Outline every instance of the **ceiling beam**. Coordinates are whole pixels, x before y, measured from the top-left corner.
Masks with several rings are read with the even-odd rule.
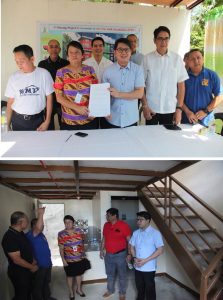
[[[170,4],[170,7],[174,7],[178,5],[179,3],[183,1],[184,0],[176,0]]]
[[[83,167],[79,166],[79,172],[82,173],[104,174],[128,175],[141,176],[158,176],[162,177],[164,172],[160,171],[148,170],[124,169],[117,168],[95,167]],[[11,171],[32,172],[53,171],[60,171],[69,173],[73,173],[74,172],[74,168],[75,167],[71,166],[49,165],[44,168],[40,165],[36,165],[14,164],[8,164],[0,163],[0,171]]]
[[[80,197],[80,184],[79,173],[80,175],[79,170],[79,164],[77,160],[76,160],[72,163],[74,163],[74,173],[75,185],[77,197]]]
[[[194,2],[193,3],[186,6],[187,9],[190,10],[192,9],[201,3],[205,1],[203,0],[198,0]]]
[[[46,183],[51,182],[49,183],[59,182],[63,182],[77,184],[77,180],[76,181],[72,178],[56,178],[52,180],[51,178],[1,178],[0,181],[0,183]],[[102,184],[121,185],[137,185],[142,184],[145,182],[143,181],[121,180],[110,180],[92,179],[81,179],[79,180],[79,185],[82,184]]]

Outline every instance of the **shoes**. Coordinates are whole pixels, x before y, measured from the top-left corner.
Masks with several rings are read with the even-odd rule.
[[[86,297],[85,293],[81,292],[83,293],[81,293],[76,290],[76,293],[81,297]]]
[[[104,293],[102,297],[104,298],[108,298],[112,296],[113,294],[114,293],[110,293],[108,290],[106,293]]]
[[[126,299],[125,295],[120,295],[119,298],[119,300],[125,300]]]
[[[75,300],[75,296],[71,296],[73,297],[69,297],[70,300]]]

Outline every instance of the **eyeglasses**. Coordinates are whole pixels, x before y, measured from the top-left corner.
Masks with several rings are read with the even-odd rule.
[[[169,37],[163,38],[164,37],[159,37],[156,39],[160,42],[165,41],[163,42],[168,42],[170,38]]]
[[[130,52],[130,49],[128,48],[118,48],[116,49],[120,54],[124,52],[125,54],[126,52],[126,54]]]
[[[137,222],[146,221],[146,219],[142,218],[137,218]]]

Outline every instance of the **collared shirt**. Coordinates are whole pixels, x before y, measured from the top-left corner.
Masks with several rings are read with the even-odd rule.
[[[16,112],[20,114],[24,114],[31,115],[37,114],[44,110],[46,106],[46,97],[54,92],[53,85],[53,81],[51,76],[49,72],[42,68],[36,67],[34,71],[30,73],[25,73],[20,70],[11,75],[8,81],[6,89],[5,96],[9,98],[14,98],[14,101],[12,105],[12,109]]]
[[[56,75],[57,70],[70,64],[69,63],[67,60],[66,60],[62,58],[58,57],[59,58],[55,61],[52,61],[50,57],[50,55],[48,58],[39,62],[38,67],[44,68],[45,69],[49,71],[53,79],[53,81],[55,81]]]
[[[173,52],[169,51],[165,55],[161,56],[157,51],[154,51],[144,56],[143,63],[144,72],[146,84],[146,96],[149,106],[154,112],[163,114],[175,112],[177,103],[177,84],[184,81],[189,78],[183,62],[182,58],[177,54]]]
[[[140,88],[145,86],[143,72],[142,67],[137,65],[130,61],[126,67],[121,67],[117,62],[112,65],[106,69],[102,77],[102,82],[109,82],[111,86],[120,92],[133,92],[136,88]],[[126,100],[127,99],[117,98],[111,97],[111,119],[108,120],[108,122],[116,126],[125,127],[133,124],[138,121],[139,117],[138,108],[138,99]]]
[[[11,227],[10,226],[8,230],[4,235],[2,241],[2,246],[5,254],[8,260],[10,266],[18,268],[18,267],[24,269],[29,270],[15,264],[12,260],[8,254],[9,253],[18,252],[19,250],[21,258],[30,263],[34,262],[33,261],[32,247],[29,241],[25,235],[23,231],[20,232]]]
[[[26,236],[29,240],[32,246],[34,257],[39,267],[48,268],[52,266],[51,255],[51,254],[47,240],[45,236],[42,232],[35,236],[34,235],[32,231],[33,230],[31,230],[26,233]]]
[[[131,55],[130,60],[131,61],[138,65],[142,65],[143,60],[144,56],[143,54],[139,52],[135,52],[135,53]]]
[[[214,97],[218,96],[223,94],[223,88],[221,84],[220,79],[216,72],[209,69],[203,67],[201,72],[197,76],[193,74],[190,70],[188,71],[189,79],[185,81],[185,100],[184,102],[191,111],[195,113],[201,110],[205,110],[209,104],[210,104]],[[183,122],[189,121],[184,113],[183,118]],[[210,120],[210,116],[208,114],[209,118]],[[209,124],[204,124],[207,125]]]
[[[135,251],[137,259],[138,258],[147,258],[153,254],[157,249],[158,248],[164,246],[164,245],[160,232],[154,228],[150,225],[144,230],[140,229],[139,229],[133,232],[133,234],[129,242],[131,245],[135,247]],[[135,267],[135,269],[139,271],[146,272],[155,271],[157,266],[157,259],[153,259],[148,262],[141,267]]]
[[[94,68],[96,74],[99,82],[101,82],[102,76],[105,69],[109,66],[113,64],[113,62],[112,61],[108,59],[103,56],[99,64],[97,62],[94,57],[95,56],[92,56],[84,61],[83,63]]]
[[[105,246],[106,252],[111,253],[115,253],[122,250],[126,249],[127,245],[127,237],[131,237],[131,230],[128,224],[121,220],[116,220],[118,221],[113,224],[110,222],[106,222],[104,225],[103,230],[103,234],[105,242]]]

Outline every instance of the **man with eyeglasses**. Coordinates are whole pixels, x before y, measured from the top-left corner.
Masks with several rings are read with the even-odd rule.
[[[107,291],[104,293],[103,298],[107,299],[114,294],[115,290],[115,282],[116,274],[117,272],[119,283],[119,300],[124,300],[126,299],[125,295],[127,286],[127,276],[126,259],[128,258],[127,253],[127,244],[130,238],[131,234],[131,230],[128,224],[121,220],[119,220],[119,210],[115,208],[111,208],[106,211],[106,217],[107,221],[104,225],[103,232],[103,238],[101,244],[100,258],[105,260],[105,266],[107,277]]]
[[[57,70],[63,67],[68,65],[70,63],[65,59],[61,58],[59,55],[61,51],[60,43],[56,40],[52,39],[48,42],[47,51],[49,53],[49,57],[46,59],[39,62],[38,67],[40,67],[45,69],[49,71],[52,77],[53,81],[55,81],[56,74]],[[54,115],[57,114],[58,116],[58,121],[60,126],[61,122],[61,105],[56,101],[56,97],[54,92],[53,94],[53,109],[51,117],[50,124],[48,130],[54,130],[55,128],[54,119]]]
[[[116,41],[114,47],[114,53],[117,61],[112,65],[107,68],[104,72],[102,78],[102,82],[110,82],[111,108],[111,114],[110,118],[102,118],[101,123],[101,128],[120,128],[132,126],[136,126],[139,118],[138,107],[138,99],[142,98],[145,84],[144,80],[143,71],[142,67],[130,61],[131,53],[131,47],[130,43],[127,38],[121,38]]]
[[[170,124],[174,123],[177,124],[181,123],[183,100],[184,102],[185,86],[184,82],[188,77],[182,58],[177,54],[169,50],[168,48],[170,37],[170,31],[166,26],[161,26],[154,30],[154,42],[156,46],[156,50],[144,56],[143,65],[146,84],[146,89],[142,101],[143,113],[146,120],[146,125]]]
[[[160,232],[154,228],[150,225],[151,219],[151,215],[146,211],[142,211],[137,213],[137,224],[139,228],[138,230],[134,231],[132,236],[129,242],[130,248],[131,253],[134,261],[135,273],[135,280],[137,291],[137,296],[136,300],[156,300],[155,277],[157,258],[159,256],[163,253],[163,248],[164,244]]]

